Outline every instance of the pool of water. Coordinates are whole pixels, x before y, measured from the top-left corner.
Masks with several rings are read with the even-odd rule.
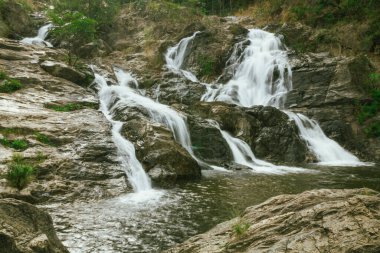
[[[187,239],[193,235],[207,231],[218,223],[235,217],[246,207],[260,203],[273,196],[284,194],[300,193],[306,190],[322,188],[355,188],[366,187],[380,191],[380,166],[351,168],[310,166],[316,171],[311,173],[280,175],[271,175],[255,174],[248,172],[228,172],[204,171],[202,180],[182,183],[171,189],[159,189],[137,194],[128,194],[115,198],[97,202],[53,205],[46,207],[53,217],[58,235],[72,253],[103,252],[112,253],[127,252],[132,253],[159,252]]]

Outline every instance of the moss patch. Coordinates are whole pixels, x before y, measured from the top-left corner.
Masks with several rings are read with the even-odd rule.
[[[85,102],[71,102],[73,103],[59,104],[45,104],[44,106],[49,109],[60,112],[68,112],[85,109],[87,108],[92,109],[97,109],[99,105],[97,103]]]

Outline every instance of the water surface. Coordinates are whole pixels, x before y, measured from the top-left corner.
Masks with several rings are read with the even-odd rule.
[[[202,180],[192,182],[182,183],[171,189],[161,190],[154,190],[137,194],[128,194],[115,198],[93,203],[69,204],[47,207],[52,215],[55,223],[58,235],[71,252],[105,252],[109,253],[124,252],[137,253],[150,252],[159,252],[187,239],[196,234],[204,232],[221,222],[232,218],[247,207],[260,203],[273,196],[281,194],[292,194],[302,192],[306,190],[322,188],[355,188],[366,187],[380,191],[380,166],[347,168],[341,167],[330,167],[310,166],[319,173],[302,174],[272,175],[254,174],[250,172],[239,172],[225,173],[213,171],[204,171]]]

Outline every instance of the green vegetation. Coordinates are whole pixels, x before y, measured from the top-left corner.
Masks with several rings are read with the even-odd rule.
[[[238,237],[240,237],[245,234],[248,230],[250,226],[250,224],[246,222],[240,220],[240,221],[233,225],[232,230],[233,228],[233,233]]]
[[[58,104],[45,104],[45,107],[59,112],[69,112],[84,109],[86,108],[97,109],[98,105],[99,104],[94,103],[84,102],[79,102],[81,103],[76,103]]]
[[[380,122],[372,122],[374,123],[370,123],[369,126],[364,129],[364,131],[368,137],[372,138],[375,137],[380,137]]]
[[[52,146],[54,146],[54,144],[51,139],[47,136],[41,133],[36,133],[35,135],[37,140],[42,143]]]
[[[20,139],[10,140],[6,138],[1,138],[0,141],[0,143],[4,146],[12,148],[16,150],[20,150],[21,151],[27,149],[28,147],[29,146],[27,141],[25,140]]]
[[[198,58],[198,63],[200,67],[200,70],[199,75],[203,77],[211,76],[215,71],[215,61],[208,56],[202,56]]]
[[[21,190],[27,186],[32,180],[34,176],[35,172],[35,168],[30,164],[26,162],[23,156],[16,154],[12,157],[12,161],[8,166],[8,171],[6,177],[7,180],[10,186],[17,188],[19,190]]]
[[[11,93],[20,89],[23,87],[22,85],[19,81],[8,77],[6,73],[2,71],[0,71],[0,93]]]

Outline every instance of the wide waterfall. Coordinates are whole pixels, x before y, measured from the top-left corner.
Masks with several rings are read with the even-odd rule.
[[[250,107],[256,105],[264,105],[273,106],[277,108],[282,108],[284,103],[285,96],[291,88],[291,70],[286,51],[284,51],[280,39],[271,33],[256,29],[251,29],[248,35],[249,44],[245,49],[242,56],[238,57],[237,51],[241,49],[242,43],[238,43],[228,61],[227,69],[233,72],[233,77],[227,84],[223,85],[216,89],[209,89],[207,93],[201,99],[209,102],[214,101],[222,101],[237,104],[246,107]]]
[[[113,141],[117,148],[121,163],[126,172],[128,179],[132,186],[135,192],[140,192],[149,190],[152,188],[150,179],[145,172],[141,164],[136,157],[135,153],[135,149],[132,143],[122,136],[120,132],[123,124],[122,122],[113,120],[112,115],[111,108],[114,101],[115,103],[115,93],[116,89],[124,88],[121,85],[117,86],[108,86],[106,79],[98,74],[95,74],[95,81],[98,86],[99,90],[100,109],[103,113],[107,119],[112,125],[112,133]]]
[[[203,101],[222,101],[235,104],[246,107],[257,105],[272,106],[283,110],[287,93],[292,89],[292,74],[286,51],[279,38],[273,34],[259,29],[250,29],[248,36],[249,45],[244,50],[241,56],[238,56],[238,50],[242,50],[242,42],[238,43],[235,47],[227,66],[226,71],[233,71],[233,77],[227,84],[214,88],[210,85],[207,92],[202,98]],[[295,114],[287,112],[290,118],[294,120],[300,131],[300,135],[307,143],[309,147],[323,165],[346,166],[366,165],[361,163],[358,158],[343,148],[337,143],[326,136],[316,121],[312,121],[302,114]]]
[[[192,73],[188,71],[181,69],[188,52],[188,48],[189,44],[193,41],[196,36],[196,35],[200,33],[201,32],[197,31],[191,36],[183,39],[176,45],[172,47],[168,48],[166,55],[165,53],[166,66],[169,70],[176,74],[181,75],[193,82],[198,82],[198,80],[196,76]]]
[[[23,38],[25,39],[21,40],[21,43],[25,44],[42,46],[51,47],[53,47],[53,45],[45,40],[47,36],[49,31],[53,26],[52,24],[48,24],[43,26],[39,29],[37,36],[32,38]]]

